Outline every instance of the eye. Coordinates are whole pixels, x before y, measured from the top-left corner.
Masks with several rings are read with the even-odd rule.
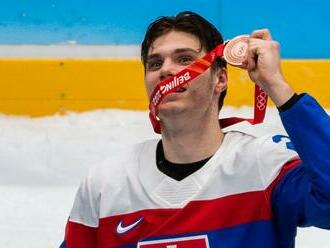
[[[177,60],[178,60],[178,63],[183,65],[187,65],[191,64],[194,60],[194,58],[190,56],[185,55],[183,56],[179,56]]]
[[[154,60],[147,62],[147,70],[152,71],[158,70],[162,65],[162,61],[160,60]]]

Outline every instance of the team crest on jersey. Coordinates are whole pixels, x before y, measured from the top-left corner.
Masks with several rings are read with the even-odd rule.
[[[158,240],[146,241],[139,242],[137,247],[140,248],[197,248],[195,247],[202,248],[209,248],[209,244],[208,240],[207,235],[201,235],[197,236],[193,236],[177,238],[165,239]]]

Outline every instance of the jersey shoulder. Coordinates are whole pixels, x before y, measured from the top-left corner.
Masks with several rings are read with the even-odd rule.
[[[298,155],[294,149],[289,137],[283,134],[272,133],[265,135],[256,135],[249,133],[249,134],[237,131],[230,131],[230,138],[231,142],[228,144],[236,151],[235,157],[244,164],[247,168],[256,168],[258,171],[264,186],[266,187],[276,178],[285,163],[298,158]]]
[[[98,225],[99,218],[120,213],[125,210],[122,206],[130,206],[125,202],[129,195],[132,185],[136,185],[139,166],[139,158],[144,153],[146,148],[157,146],[157,140],[150,140],[145,142],[130,146],[123,149],[119,149],[102,162],[102,163],[92,167],[86,177],[84,178],[79,187],[70,216],[70,220],[74,222],[81,223],[88,226],[97,227]]]
[[[153,139],[154,140],[149,140],[122,148],[117,150],[102,162],[102,163],[92,167],[87,175],[90,177],[98,184],[105,182],[110,182],[116,186],[122,182],[125,177],[132,176],[137,174],[139,169],[139,162],[140,157],[144,155],[147,149],[152,149],[150,148],[156,147],[159,140]]]
[[[290,139],[287,135],[283,134],[278,134],[275,133],[267,135],[258,138],[258,142],[259,146],[257,152],[257,158],[260,174],[265,186],[268,187],[276,178],[278,176],[284,165],[293,160],[300,159]]]

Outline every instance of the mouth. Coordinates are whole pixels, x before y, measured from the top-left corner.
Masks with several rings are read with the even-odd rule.
[[[186,91],[187,89],[183,87],[178,88],[175,92],[176,93],[181,93]]]

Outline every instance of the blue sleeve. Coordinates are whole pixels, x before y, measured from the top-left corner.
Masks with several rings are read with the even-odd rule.
[[[276,229],[284,236],[295,235],[296,227],[316,226],[322,228],[330,229],[330,117],[315,100],[307,94],[306,94],[289,109],[280,113],[283,125],[287,132],[292,142],[294,147],[301,159],[302,163],[288,172],[280,181],[272,193],[272,204],[275,220]]]

